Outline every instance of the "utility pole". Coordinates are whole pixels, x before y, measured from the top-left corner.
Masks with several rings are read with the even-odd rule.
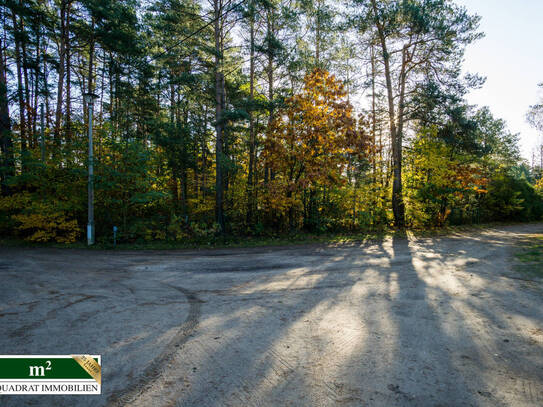
[[[88,213],[87,236],[87,243],[89,246],[95,244],[95,234],[94,211],[94,191],[93,178],[94,174],[93,157],[93,135],[92,131],[93,127],[93,114],[94,100],[98,98],[98,95],[91,93],[86,93],[83,95],[88,107],[88,134],[89,142],[88,165]]]

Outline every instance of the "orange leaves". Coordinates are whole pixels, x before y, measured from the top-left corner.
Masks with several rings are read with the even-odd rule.
[[[341,184],[345,179],[345,168],[354,154],[361,155],[367,151],[367,138],[360,125],[353,116],[353,108],[346,98],[346,93],[341,82],[324,70],[317,69],[305,76],[303,91],[286,99],[283,107],[279,109],[268,129],[263,156],[266,166],[273,171],[274,177],[267,183],[265,203],[267,208],[274,216],[288,216],[290,228],[296,224],[296,216],[306,209],[309,205],[307,201],[318,187],[329,187]]]
[[[458,188],[465,191],[473,191],[479,194],[487,193],[486,187],[488,183],[488,179],[483,176],[482,170],[479,166],[467,164],[458,164],[451,162],[451,166],[454,176],[449,182],[453,185],[455,180]]]
[[[292,192],[316,185],[327,185],[339,181],[349,154],[357,152],[362,145],[363,134],[357,127],[357,123],[353,116],[353,108],[347,100],[343,84],[323,69],[316,69],[305,77],[303,92],[286,99],[284,108],[280,109],[272,124],[266,142],[264,155],[267,165],[280,175],[279,179],[285,183],[284,188]]]

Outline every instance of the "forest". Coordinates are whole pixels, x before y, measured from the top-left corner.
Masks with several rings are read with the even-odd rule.
[[[97,242],[110,240],[114,226],[121,242],[152,241],[206,241],[221,236],[279,236],[300,233],[359,232],[409,228],[424,229],[499,221],[535,221],[543,219],[543,150],[529,162],[521,157],[518,137],[488,107],[469,105],[466,94],[484,84],[484,74],[463,71],[464,50],[484,35],[479,28],[480,19],[452,0],[84,0],[0,0],[1,39],[0,45],[0,236],[36,242],[71,243],[84,240],[87,221],[90,107],[83,94],[96,95],[92,107],[94,212]],[[543,101],[534,100],[525,120],[543,133]]]

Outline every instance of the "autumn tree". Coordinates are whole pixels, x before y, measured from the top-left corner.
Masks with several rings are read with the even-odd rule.
[[[343,85],[325,70],[318,68],[305,77],[303,91],[287,99],[284,106],[273,120],[272,129],[267,140],[264,155],[267,164],[276,174],[274,181],[270,183],[269,192],[272,197],[271,209],[281,212],[288,211],[289,228],[293,228],[297,226],[294,217],[296,207],[299,203],[300,193],[305,190],[310,191],[310,195],[314,195],[318,186],[328,186],[340,183],[349,155],[356,152],[362,155],[364,138],[358,129],[351,104],[346,100],[346,94]]]

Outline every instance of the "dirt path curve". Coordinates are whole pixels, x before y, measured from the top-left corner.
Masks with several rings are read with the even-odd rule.
[[[499,227],[433,238],[395,238],[355,245],[160,252],[93,252],[69,250],[0,249],[0,354],[53,354],[94,353],[103,355],[103,395],[99,396],[0,396],[1,406],[452,406],[543,406],[543,284],[513,271],[515,245],[522,237],[543,231],[542,223]]]

